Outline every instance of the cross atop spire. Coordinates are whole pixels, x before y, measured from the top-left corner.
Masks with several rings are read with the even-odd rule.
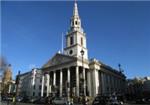
[[[73,16],[79,16],[78,11],[77,3],[76,0],[75,0],[74,5]]]

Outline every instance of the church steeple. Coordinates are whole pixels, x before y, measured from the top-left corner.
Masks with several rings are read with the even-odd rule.
[[[78,11],[77,2],[75,0],[73,12],[73,16],[79,16]]]
[[[83,30],[81,26],[81,21],[79,15],[77,3],[75,0],[74,5],[73,12],[73,16],[71,18],[71,26],[68,32],[76,31],[79,30],[77,31],[83,32]]]
[[[86,47],[86,36],[81,26],[81,21],[78,10],[77,2],[75,0],[74,5],[73,12],[73,16],[71,18],[70,22],[70,26],[66,36],[66,47],[64,49],[64,53],[67,55],[71,56],[80,57],[78,58],[82,57],[81,52],[81,50],[84,51],[84,59],[88,59],[88,51]]]

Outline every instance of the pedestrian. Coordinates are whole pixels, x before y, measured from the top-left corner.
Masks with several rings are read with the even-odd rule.
[[[71,105],[73,105],[73,97],[71,97],[70,104]]]
[[[50,105],[50,100],[49,96],[47,97],[46,98],[46,105]]]
[[[85,96],[83,96],[82,101],[83,105],[86,105]]]
[[[9,97],[7,97],[7,105],[9,105]]]
[[[79,104],[81,100],[79,96],[78,99]]]
[[[51,103],[51,99],[49,95],[47,99],[48,105],[53,105]]]
[[[13,105],[16,105],[16,100],[14,95],[13,97],[13,101],[12,99]]]

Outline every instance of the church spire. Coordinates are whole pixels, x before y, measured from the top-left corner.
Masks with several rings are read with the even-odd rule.
[[[81,21],[79,16],[77,3],[75,0],[74,5],[73,12],[73,16],[71,18],[71,26],[68,32],[71,33],[69,32],[79,31],[83,33],[83,30],[81,26]]]
[[[75,0],[74,4],[73,15],[74,16],[79,16],[78,11],[77,3],[76,0]]]

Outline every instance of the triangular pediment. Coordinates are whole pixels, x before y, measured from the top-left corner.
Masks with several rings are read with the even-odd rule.
[[[54,55],[47,63],[43,65],[43,68],[45,68],[58,65],[70,62],[74,61],[77,59],[75,57],[69,56],[62,54],[57,53],[57,54]]]

